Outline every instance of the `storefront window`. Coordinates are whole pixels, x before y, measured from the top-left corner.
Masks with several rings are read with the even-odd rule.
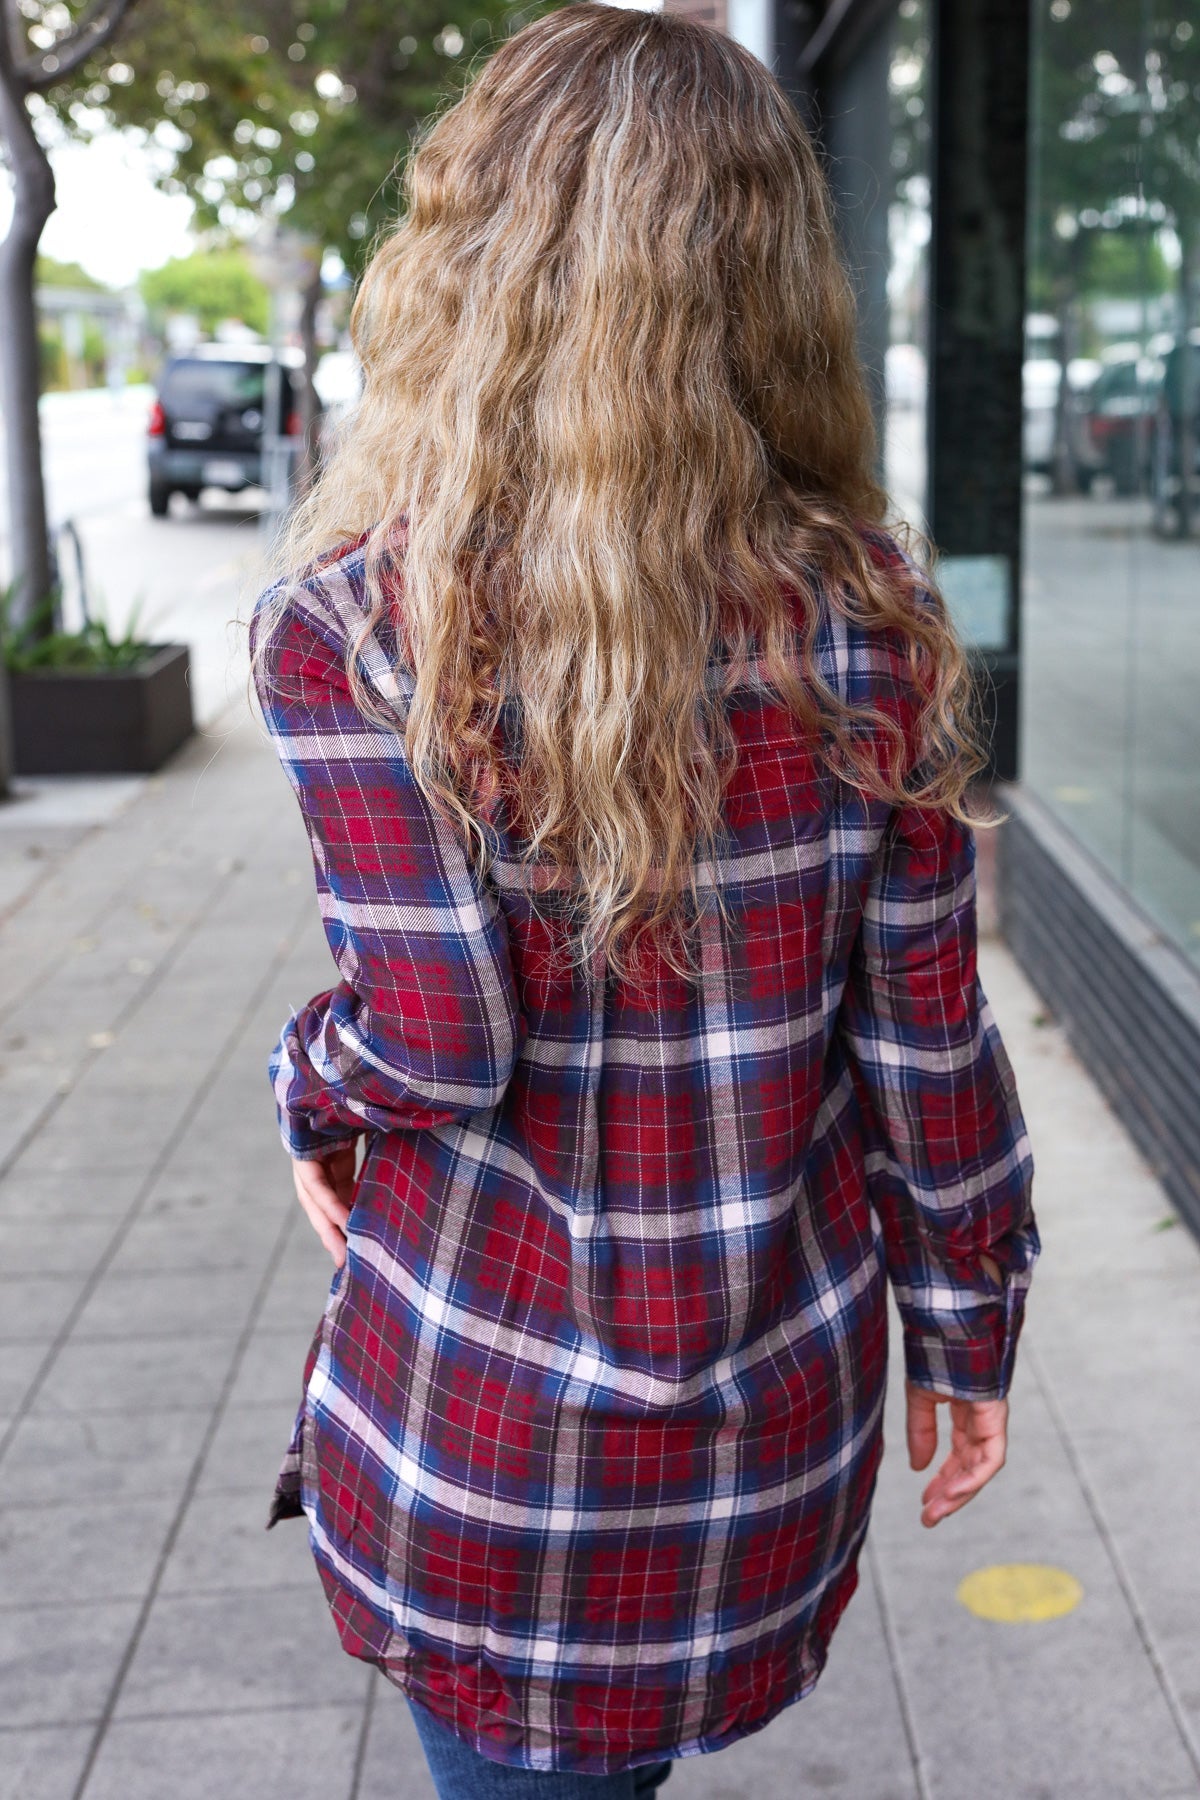
[[[1080,0],[1035,0],[1030,273],[1024,380],[1025,552],[1023,607],[1023,777],[1183,948],[1200,960],[1200,313],[1200,25],[1179,0],[1151,9],[1141,0],[1113,0],[1100,10]]]
[[[888,68],[891,194],[888,207],[887,332],[885,384],[884,474],[886,486],[897,510],[923,528],[926,522],[926,423],[928,304],[928,259],[931,218],[928,0],[901,0],[893,18],[890,60]]]

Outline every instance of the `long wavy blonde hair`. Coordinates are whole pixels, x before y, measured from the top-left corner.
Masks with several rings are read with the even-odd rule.
[[[884,517],[849,287],[837,254],[826,185],[811,142],[786,94],[759,60],[722,34],[679,17],[580,1],[531,22],[496,49],[462,96],[425,129],[405,166],[405,212],[370,261],[352,315],[365,389],[346,431],[285,535],[281,565],[295,571],[365,533],[371,611],[347,661],[354,694],[369,715],[382,716],[358,665],[357,646],[385,613],[416,687],[403,726],[414,775],[434,807],[455,825],[482,874],[496,845],[486,825],[498,794],[506,797],[525,863],[566,891],[578,962],[597,957],[626,977],[648,933],[671,968],[691,976],[690,926],[701,909],[696,869],[722,842],[722,800],[738,751],[724,701],[756,655],[778,696],[839,778],[893,803],[965,811],[965,785],[984,763],[973,729],[969,671],[932,582],[874,562],[859,528]],[[915,734],[830,692],[814,665],[818,583],[829,604],[905,643],[920,703]],[[504,757],[498,727],[506,697],[520,702],[520,756]],[[723,679],[705,681],[714,656]]]

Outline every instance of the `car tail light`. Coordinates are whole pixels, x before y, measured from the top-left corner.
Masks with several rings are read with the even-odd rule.
[[[166,435],[166,418],[161,402],[156,399],[152,404],[149,414],[147,430],[149,436],[156,437]]]
[[[302,420],[298,410],[293,409],[287,416],[285,427],[285,435],[292,437],[302,435]]]

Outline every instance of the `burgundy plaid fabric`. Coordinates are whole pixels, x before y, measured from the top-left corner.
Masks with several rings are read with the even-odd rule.
[[[977,977],[973,836],[957,822],[866,801],[828,779],[755,669],[731,701],[741,760],[726,802],[727,846],[701,877],[723,889],[732,923],[706,909],[699,988],[661,970],[642,994],[599,972],[554,977],[544,956],[556,924],[531,908],[503,811],[496,815],[498,851],[484,887],[411,778],[400,735],[368,720],[352,703],[342,660],[366,610],[362,548],[355,545],[288,590],[259,700],[310,834],[322,915],[340,979],[288,1018],[270,1064],[285,1146],[301,1158],[362,1138],[364,1149],[343,1270],[336,1274],[303,1371],[303,1395],[267,1522],[301,1514],[345,1651],[374,1663],[487,1757],[516,1765],[601,1772],[714,1750],[758,1729],[817,1683],[835,1626],[853,1592],[881,1453],[889,1276],[902,1314],[907,1372],[916,1383],[966,1398],[1006,1394],[1039,1240],[1030,1203],[1032,1160],[1009,1063]],[[817,661],[831,687],[913,721],[904,646],[823,607]],[[368,679],[399,720],[409,691],[389,621],[366,641]],[[900,558],[895,539],[869,532],[873,556]]]

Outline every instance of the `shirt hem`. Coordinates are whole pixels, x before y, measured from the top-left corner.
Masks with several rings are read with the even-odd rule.
[[[824,1655],[817,1666],[802,1677],[799,1685],[760,1715],[716,1733],[704,1733],[676,1744],[658,1744],[614,1759],[593,1757],[580,1760],[570,1739],[551,1739],[534,1764],[519,1746],[516,1754],[500,1754],[500,1747],[490,1738],[464,1730],[430,1703],[429,1692],[383,1659],[372,1659],[393,1686],[432,1713],[459,1741],[487,1760],[508,1766],[546,1773],[612,1775],[659,1762],[714,1753],[766,1728],[784,1711],[814,1691],[824,1670]]]

